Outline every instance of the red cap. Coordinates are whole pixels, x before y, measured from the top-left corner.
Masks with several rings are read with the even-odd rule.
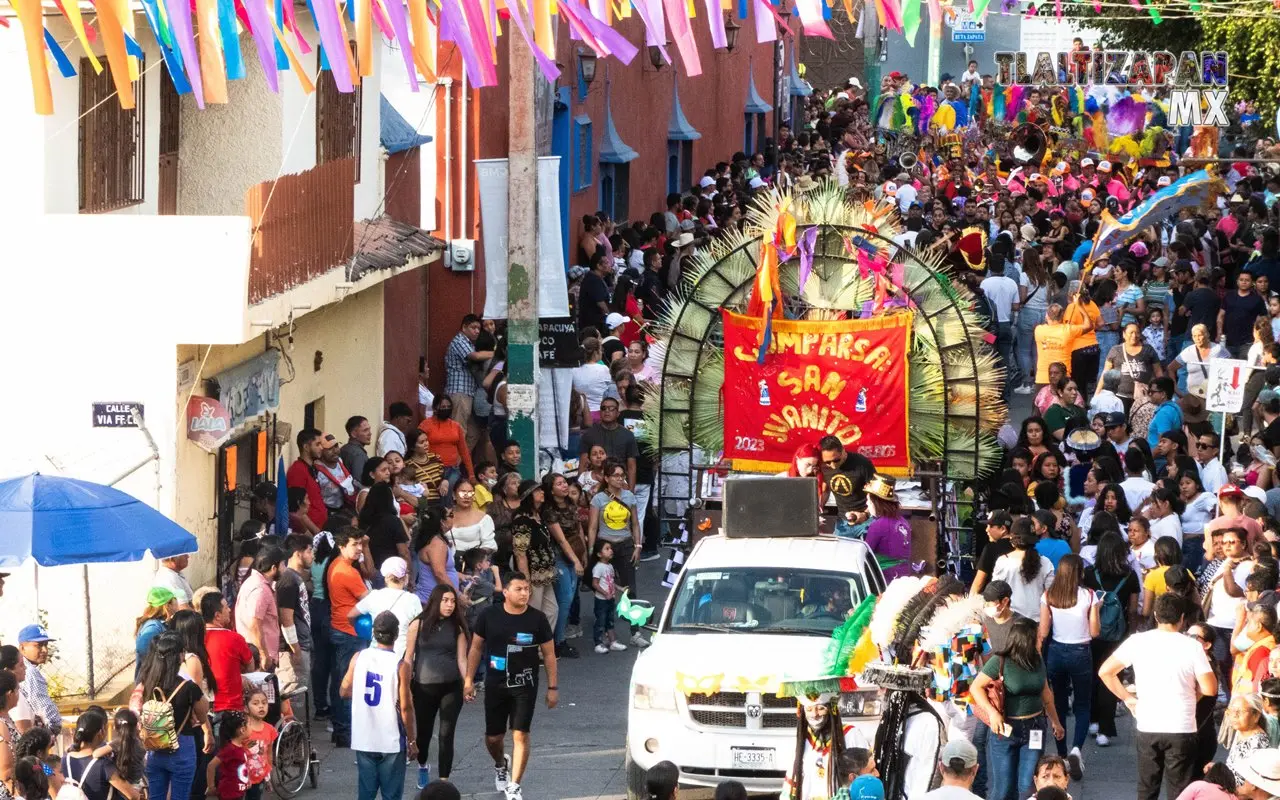
[[[906,77],[903,73],[899,71],[894,71],[889,74],[889,78],[896,80]]]
[[[1244,497],[1245,495],[1242,489],[1236,484],[1228,482],[1221,487],[1218,492],[1218,497],[1220,498],[1229,496],[1238,497]]]

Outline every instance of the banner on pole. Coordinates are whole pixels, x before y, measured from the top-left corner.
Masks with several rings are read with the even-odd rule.
[[[477,159],[475,163],[480,204],[485,260],[485,301],[483,315],[485,319],[507,319],[508,266],[508,159]],[[569,317],[566,270],[560,232],[559,156],[538,158],[538,199],[537,203],[538,259],[537,317]]]
[[[864,320],[828,321],[772,320],[772,339],[763,364],[756,363],[762,320],[722,310],[726,361],[724,387],[724,454],[739,471],[780,471],[788,467],[798,446],[817,443],[823,436],[836,435],[849,449],[871,459],[880,473],[903,476],[910,473],[908,413],[909,397],[908,361],[913,315],[909,310]]]

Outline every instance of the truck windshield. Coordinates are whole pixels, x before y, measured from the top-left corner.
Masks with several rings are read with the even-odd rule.
[[[764,566],[686,571],[682,576],[679,589],[665,630],[672,632],[705,632],[712,629],[741,632],[751,630],[771,633],[828,636],[844,621],[848,612],[867,595],[862,575],[816,570],[781,570]]]

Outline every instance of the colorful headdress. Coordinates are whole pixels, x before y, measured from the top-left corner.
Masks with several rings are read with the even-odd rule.
[[[987,233],[982,227],[974,226],[964,230],[961,236],[957,241],[957,249],[961,254],[969,268],[975,271],[985,271],[986,265],[986,249],[988,241]]]

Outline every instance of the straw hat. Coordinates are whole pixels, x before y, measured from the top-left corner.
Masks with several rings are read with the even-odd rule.
[[[867,493],[875,496],[883,500],[894,502],[898,501],[895,491],[895,482],[893,478],[884,475],[876,474],[866,485],[864,489]]]

